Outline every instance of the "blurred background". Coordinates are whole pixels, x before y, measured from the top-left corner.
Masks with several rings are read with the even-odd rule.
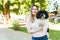
[[[27,33],[26,23],[24,22],[26,22],[26,18],[29,16],[31,5],[35,5],[34,4],[38,6],[41,11],[42,9],[47,11],[49,15],[49,20],[48,18],[49,22],[49,26],[50,24],[49,29],[49,39],[52,40],[60,40],[60,0],[0,0],[0,28],[3,28],[12,29],[16,31],[17,29],[17,31],[21,31]]]

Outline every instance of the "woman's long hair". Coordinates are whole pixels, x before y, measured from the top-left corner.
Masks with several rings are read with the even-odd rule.
[[[36,20],[34,20],[34,15],[32,13],[32,8],[35,6],[36,6],[37,10],[39,10],[37,5],[33,5],[32,4],[30,16],[30,20],[32,23]]]

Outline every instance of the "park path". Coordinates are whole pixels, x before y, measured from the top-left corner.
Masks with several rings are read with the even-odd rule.
[[[18,31],[15,31],[11,29],[1,28],[0,29],[0,40],[31,40],[31,35],[30,34]]]
[[[11,29],[4,28],[0,28],[0,40],[31,40],[31,35],[30,34],[19,31],[15,31]],[[51,40],[50,38],[49,40]]]

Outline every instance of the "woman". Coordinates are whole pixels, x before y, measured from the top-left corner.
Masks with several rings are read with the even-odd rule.
[[[38,22],[36,16],[37,12],[39,11],[38,6],[34,5],[31,7],[31,14],[29,18],[28,18],[26,22],[28,33],[30,33],[32,36],[32,40],[48,40],[47,36],[46,32],[47,33],[46,31],[45,34],[43,30],[42,32],[44,24],[38,25]]]

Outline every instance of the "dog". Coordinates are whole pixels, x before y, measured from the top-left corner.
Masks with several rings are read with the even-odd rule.
[[[38,10],[36,17],[37,19],[41,19],[43,16],[45,20],[46,19],[50,16],[48,16],[48,12],[44,10],[40,10],[39,12]]]
[[[44,21],[42,21],[42,19],[48,19],[49,16],[47,11],[44,10],[39,10],[37,13],[36,17],[39,20],[38,22],[39,24],[38,25],[39,25],[39,27],[43,27],[45,23],[44,23]],[[47,32],[49,32],[49,28],[47,29]],[[39,20],[40,18],[41,20]],[[39,21],[41,21],[39,22]]]

